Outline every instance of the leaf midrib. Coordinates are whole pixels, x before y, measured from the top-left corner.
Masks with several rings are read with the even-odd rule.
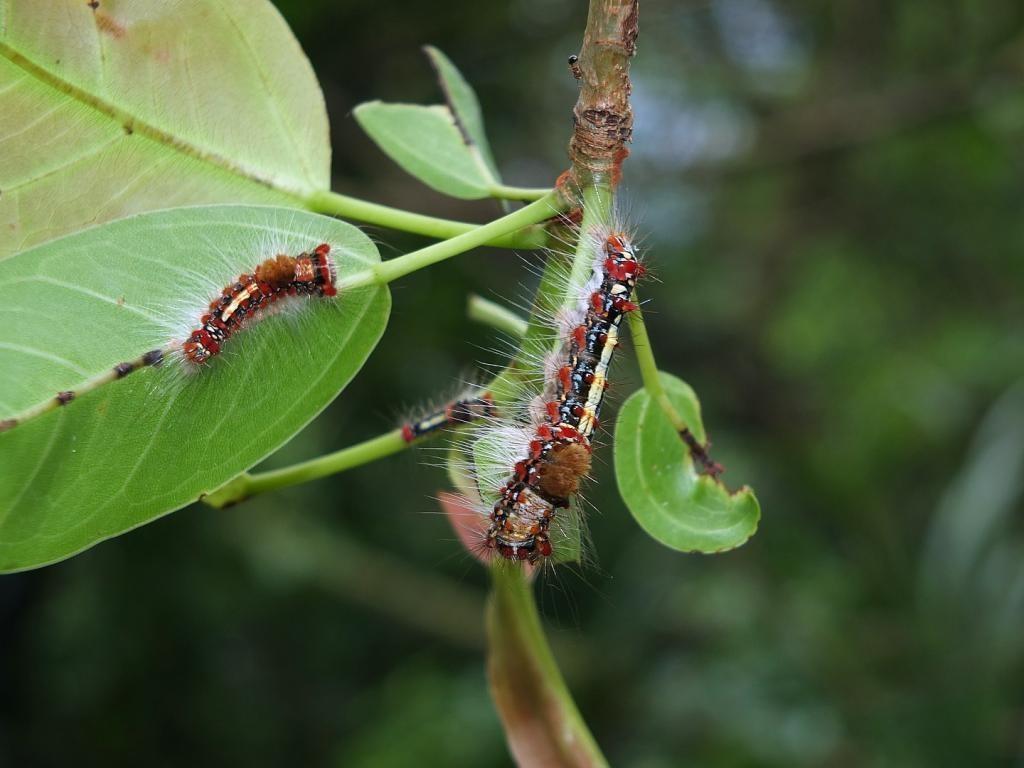
[[[278,183],[241,164],[232,161],[221,155],[172,134],[97,95],[82,89],[21,53],[8,43],[0,41],[0,55],[32,77],[119,124],[129,134],[138,134],[180,153],[276,191],[282,192],[300,201],[304,200],[309,190],[302,190]]]
[[[455,117],[450,109],[442,105],[425,106],[414,104],[387,104],[376,100],[367,104],[429,110],[443,118],[447,117],[460,142],[467,148],[467,152],[472,162],[472,167],[482,174],[485,174],[483,178],[463,175],[455,172],[452,167],[438,160],[422,157],[420,147],[406,140],[404,135],[399,131],[389,131],[388,136],[395,145],[433,170],[464,185],[475,192],[489,190],[488,178],[491,172],[472,155],[471,147],[476,145],[467,143]]]

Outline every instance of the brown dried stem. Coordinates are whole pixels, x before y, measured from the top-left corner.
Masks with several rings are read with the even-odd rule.
[[[570,168],[568,181],[573,189],[616,185],[621,174],[621,165],[628,153],[626,146],[631,139],[633,118],[629,100],[631,85],[629,77],[629,60],[635,54],[638,29],[638,0],[591,0],[583,45],[573,70],[579,74],[580,92],[574,111],[574,131],[569,147]]]

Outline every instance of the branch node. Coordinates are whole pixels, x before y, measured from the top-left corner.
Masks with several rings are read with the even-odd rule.
[[[594,0],[579,58],[570,62],[573,73],[581,83],[580,95],[574,109],[574,132],[569,146],[570,180],[577,189],[598,184],[617,185],[621,177],[621,166],[628,153],[626,146],[632,138],[633,117],[629,102],[631,87],[629,76],[629,60],[635,53],[638,28],[638,0]]]

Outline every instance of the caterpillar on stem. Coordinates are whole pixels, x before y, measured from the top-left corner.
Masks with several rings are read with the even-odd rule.
[[[570,507],[591,469],[592,435],[597,428],[622,318],[637,308],[630,298],[638,279],[645,273],[630,237],[618,229],[606,228],[582,234],[594,255],[591,272],[575,305],[555,317],[560,343],[554,358],[544,361],[543,383],[539,394],[526,408],[528,426],[500,420],[477,430],[473,470],[481,499],[494,496],[490,483],[498,484],[496,500],[488,506],[482,502],[477,509],[489,519],[482,547],[503,559],[536,564],[554,555],[550,531],[559,511]],[[496,455],[505,467],[503,480],[496,481],[492,474],[481,469],[480,445]]]
[[[440,408],[414,419],[404,422],[401,427],[402,438],[407,443],[412,443],[439,431],[496,417],[496,409],[493,396],[489,391],[478,395],[466,395],[450,401]]]

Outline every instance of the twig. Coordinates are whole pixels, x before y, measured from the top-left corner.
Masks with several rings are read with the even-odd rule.
[[[542,630],[531,590],[520,569],[498,562],[492,567],[493,591],[488,617],[489,651],[488,664],[492,695],[504,724],[511,751],[520,765],[604,766],[608,764],[570,694]],[[574,111],[575,125],[569,149],[571,165],[559,188],[578,191],[577,204],[583,203],[582,231],[610,219],[614,188],[618,181],[633,125],[630,107],[629,60],[636,50],[638,0],[591,0],[583,46],[572,70],[582,85]],[[545,343],[535,315],[564,304],[592,264],[592,256],[580,245],[573,257],[568,291],[559,295],[559,282],[550,278],[561,265],[549,263],[534,305],[534,312],[518,359],[529,355],[532,347]]]

